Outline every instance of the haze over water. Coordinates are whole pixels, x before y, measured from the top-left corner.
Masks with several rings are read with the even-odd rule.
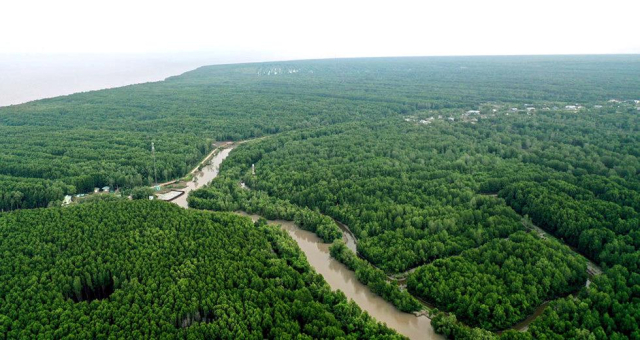
[[[0,106],[14,105],[30,101],[75,93],[123,86],[140,83],[165,80],[165,78],[183,73],[204,65],[254,61],[274,58],[263,55],[259,58],[253,53],[217,53],[189,53],[179,54],[172,54],[24,54],[0,54]]]

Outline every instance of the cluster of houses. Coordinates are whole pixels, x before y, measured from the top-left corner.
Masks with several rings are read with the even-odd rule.
[[[258,70],[258,74],[259,76],[264,75],[269,75],[288,74],[292,74],[299,73],[300,69],[293,68],[289,68],[275,67],[270,67],[272,68],[262,69]],[[309,73],[313,73],[313,71],[309,71]]]
[[[496,104],[488,104],[493,106],[490,113],[486,114],[476,109],[466,111],[459,116],[450,116],[445,118],[441,115],[424,118],[410,117],[404,118],[405,122],[420,123],[418,124],[428,125],[437,120],[445,120],[453,122],[457,120],[468,123],[475,124],[481,119],[495,116],[502,107]],[[572,105],[566,105],[562,108],[557,106],[550,107],[545,105],[541,110],[546,111],[554,110],[555,111],[562,110],[576,112],[586,108],[584,106],[576,103]],[[504,114],[508,116],[510,112],[524,112],[528,115],[533,115],[537,109],[533,104],[524,104],[524,108],[510,107]],[[640,100],[635,100],[623,101],[612,99],[607,102],[614,104],[627,103],[631,103],[635,105],[637,110],[640,111]],[[594,105],[593,109],[602,109],[604,105]]]
[[[437,120],[442,120],[444,119],[442,115],[438,115],[437,117],[431,116],[433,117],[429,117],[422,119],[418,120],[418,119],[414,117],[410,117],[403,119],[407,122],[412,122],[421,124],[428,125]],[[455,121],[455,117],[448,117],[447,120],[451,121]]]
[[[577,104],[575,105],[567,105],[565,106],[565,110],[573,111],[577,111],[578,110],[583,109],[583,106]]]
[[[625,104],[623,103],[633,104],[639,107],[640,107],[640,100],[626,100],[610,99],[608,102],[612,104]]]
[[[109,193],[111,192],[111,188],[109,186],[105,186],[101,188],[95,187],[93,192],[96,193],[101,193],[99,192],[105,193]],[[64,206],[66,206],[72,203],[73,199],[73,195],[65,195],[62,204]],[[86,196],[87,194],[82,193],[80,194],[76,194],[75,197],[77,198],[81,198]]]
[[[490,114],[484,114],[479,110],[469,110],[462,114],[461,118],[461,121],[466,122],[473,124],[477,123],[479,119],[482,119],[490,117],[494,117],[496,112],[497,112],[497,109],[492,109],[492,113]],[[449,120],[454,121],[454,118]]]
[[[108,193],[110,192],[110,188],[109,186],[105,186],[101,188],[95,187],[94,189],[94,193],[105,192],[103,193]]]

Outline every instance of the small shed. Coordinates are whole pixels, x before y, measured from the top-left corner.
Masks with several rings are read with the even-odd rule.
[[[102,188],[103,193],[104,192],[108,192],[110,191],[110,187],[108,186],[106,186]]]

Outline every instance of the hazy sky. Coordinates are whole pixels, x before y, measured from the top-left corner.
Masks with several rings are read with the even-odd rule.
[[[157,1],[112,0],[108,1],[59,1],[9,0],[0,2],[0,53],[145,53],[190,52],[248,54],[282,59],[369,56],[515,54],[640,53],[639,20],[640,0],[579,1],[551,0],[520,1],[516,0],[462,1],[351,1],[347,0],[291,1]]]

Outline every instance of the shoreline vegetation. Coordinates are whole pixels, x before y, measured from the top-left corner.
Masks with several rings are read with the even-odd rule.
[[[187,177],[188,201],[192,208],[257,213],[269,219],[289,219],[324,240],[323,248],[353,270],[354,277],[403,310],[423,309],[415,297],[439,307],[431,314],[434,330],[450,338],[488,338],[523,339],[546,338],[624,339],[640,337],[640,249],[640,119],[640,57],[628,56],[579,56],[388,58],[296,61],[204,67],[160,82],[74,95],[0,108],[0,219],[21,214],[28,209],[60,206],[69,196],[108,187],[143,198],[157,175],[160,183]],[[258,138],[235,149],[220,167],[220,176],[203,189],[192,183],[207,158],[215,152],[214,141],[238,141]],[[95,290],[83,277],[68,299],[109,301],[117,284],[107,280]],[[126,205],[108,194],[82,200],[87,206]],[[524,331],[503,330],[531,317],[538,315]],[[187,322],[208,317],[204,310],[190,311]],[[0,316],[0,325],[5,331],[13,317]],[[41,248],[28,251],[28,258],[38,258]],[[155,142],[155,166],[150,147]],[[186,194],[180,204],[187,207]]]

